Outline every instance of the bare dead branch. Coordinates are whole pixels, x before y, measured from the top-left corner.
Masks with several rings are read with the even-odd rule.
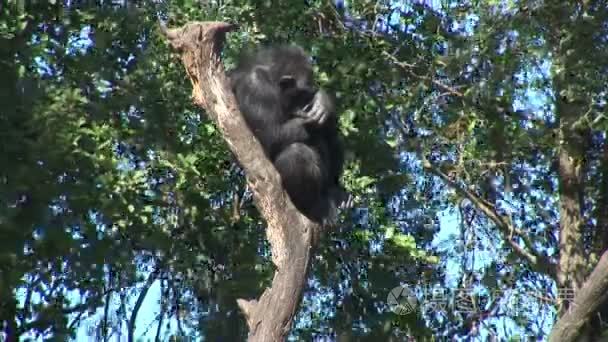
[[[271,246],[273,261],[277,268],[271,287],[265,290],[258,300],[237,300],[246,317],[249,328],[249,341],[277,341],[284,340],[289,331],[301,298],[311,258],[311,250],[315,245],[320,227],[306,218],[295,208],[282,188],[279,175],[272,164],[266,158],[260,145],[248,128],[239,111],[227,81],[219,56],[225,33],[234,29],[234,25],[220,22],[191,22],[178,29],[161,28],[172,47],[178,51],[193,86],[193,99],[217,124],[230,148],[246,172],[248,184],[253,192],[256,205],[268,223],[266,233]]]
[[[573,302],[569,307],[565,314],[557,321],[552,330],[548,340],[550,342],[566,342],[575,341],[581,332],[584,331],[583,327],[597,310],[604,305],[608,299],[608,251],[606,251],[582,287],[578,290]]]

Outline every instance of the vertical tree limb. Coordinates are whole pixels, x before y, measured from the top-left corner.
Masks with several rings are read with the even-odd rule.
[[[215,121],[232,151],[246,172],[248,183],[253,192],[256,205],[268,223],[266,234],[271,245],[272,259],[277,268],[271,287],[265,290],[258,300],[239,299],[238,303],[246,318],[249,328],[249,341],[274,341],[285,340],[300,302],[311,257],[311,249],[316,243],[316,237],[320,227],[306,218],[295,208],[282,188],[279,174],[265,156],[261,146],[250,131],[240,113],[228,84],[219,56],[225,33],[234,29],[233,25],[220,22],[191,22],[178,29],[161,28],[173,48],[179,52],[187,73],[193,85],[193,99]]]
[[[132,342],[136,341],[134,336],[136,325],[136,321],[137,315],[150,288],[157,279],[160,272],[160,267],[156,266],[156,267],[149,275],[139,294],[135,304],[131,311],[131,315],[127,325],[128,331],[128,336],[127,341]]]

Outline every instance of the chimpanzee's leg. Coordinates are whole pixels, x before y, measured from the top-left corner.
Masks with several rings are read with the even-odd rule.
[[[327,192],[325,188],[328,183],[328,171],[319,154],[314,148],[302,143],[293,143],[286,148],[274,159],[274,164],[281,176],[283,185],[295,206],[304,214],[312,220],[322,223],[328,214],[328,209],[327,196],[322,195]]]

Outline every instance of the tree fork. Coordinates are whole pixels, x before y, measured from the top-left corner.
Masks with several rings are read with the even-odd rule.
[[[220,55],[226,33],[235,29],[235,25],[222,22],[191,22],[180,28],[171,29],[161,26],[161,30],[171,45],[179,54],[193,86],[192,96],[195,103],[204,109],[207,114],[216,123],[228,145],[246,172],[247,181],[253,192],[255,204],[267,222],[266,235],[271,245],[272,259],[277,268],[270,288],[266,289],[258,300],[237,299],[238,304],[245,316],[249,329],[248,341],[277,341],[284,340],[289,332],[301,298],[310,264],[313,248],[317,243],[321,227],[308,219],[297,210],[281,186],[280,176],[272,164],[266,157],[261,146],[247,126],[239,110],[225,74]]]

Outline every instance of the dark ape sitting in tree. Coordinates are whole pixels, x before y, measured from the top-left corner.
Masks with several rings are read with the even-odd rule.
[[[338,137],[336,112],[332,98],[323,90],[314,88],[312,66],[307,55],[297,46],[281,46],[262,49],[251,55],[244,55],[237,66],[230,74],[231,85],[240,109],[248,125],[262,145],[266,154],[281,175],[283,186],[294,204],[301,212],[314,221],[326,224],[334,222],[342,192],[339,181],[343,165],[343,150]]]

